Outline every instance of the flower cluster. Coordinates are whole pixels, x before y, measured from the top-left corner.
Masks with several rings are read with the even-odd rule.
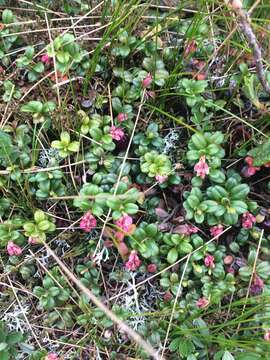
[[[140,267],[141,263],[141,261],[138,256],[136,251],[134,250],[132,250],[129,256],[128,260],[125,265],[126,269],[130,271],[135,271]]]
[[[80,228],[86,232],[89,232],[93,230],[97,225],[97,221],[95,217],[94,217],[90,211],[86,212],[81,219],[80,224]]]

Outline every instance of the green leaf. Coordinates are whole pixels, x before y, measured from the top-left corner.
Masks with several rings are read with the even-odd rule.
[[[107,199],[106,204],[108,207],[114,210],[118,210],[121,206],[122,203],[121,200],[115,197],[110,197],[112,198]]]
[[[57,60],[61,63],[66,64],[69,62],[70,56],[68,52],[62,51],[57,51],[56,56]]]
[[[67,131],[63,131],[65,132],[62,132],[60,136],[61,142],[63,145],[68,146],[70,143],[70,136],[68,132]]]
[[[92,211],[93,215],[97,216],[101,216],[103,214],[103,210],[102,207],[97,205],[98,204],[94,204],[92,208]]]
[[[194,216],[196,222],[199,223],[203,223],[204,219],[204,215],[203,214],[199,214],[195,213]]]
[[[52,141],[51,146],[53,148],[60,150],[62,147],[62,145],[60,141],[56,140],[54,141]]]
[[[218,184],[224,183],[226,178],[225,179],[225,175],[221,170],[215,169],[211,169],[209,175],[210,180],[216,183],[220,183]]]
[[[181,339],[180,338],[176,338],[170,343],[169,348],[169,350],[173,352],[174,352],[178,349],[179,345],[179,344],[181,341]]]
[[[124,209],[127,214],[136,214],[138,212],[139,208],[136,204],[131,203],[127,203],[126,205],[125,203]]]
[[[176,262],[178,258],[178,253],[176,248],[172,248],[167,255],[167,262],[170,264],[172,264]]]
[[[7,162],[9,162],[9,159],[11,156],[13,148],[11,137],[6,133],[0,130],[0,160],[3,159]]]
[[[105,134],[107,135],[103,135],[101,139],[102,143],[106,144],[107,145],[111,143],[112,143],[112,136],[109,134]]]
[[[18,343],[22,341],[23,339],[23,334],[19,332],[13,332],[9,334],[8,333],[7,339],[8,340],[6,340],[9,345],[13,345]]]
[[[38,73],[42,73],[44,70],[44,66],[42,62],[39,62],[35,65],[34,66],[32,70]]]
[[[157,234],[158,230],[157,226],[154,224],[150,224],[146,226],[145,231],[147,235],[153,237]]]
[[[68,150],[72,152],[78,152],[79,150],[80,145],[79,142],[75,141],[71,143],[68,145]]]
[[[38,229],[45,232],[46,231],[50,228],[50,222],[47,220],[43,220],[39,222],[38,225]]]
[[[200,202],[198,198],[195,196],[191,195],[186,199],[188,200],[186,200],[189,205],[192,209],[196,209],[196,208],[199,204]]]
[[[207,144],[207,142],[203,134],[199,133],[192,135],[191,140],[197,150],[203,149],[206,148]]]
[[[245,213],[248,209],[247,205],[244,201],[236,200],[231,202],[231,206],[236,209],[237,214],[241,214]]]
[[[115,97],[112,100],[112,106],[113,108],[117,113],[121,113],[122,111],[122,104],[119,98]]]
[[[233,200],[239,200],[244,198],[248,195],[249,191],[249,186],[246,184],[240,184],[235,186],[234,186],[231,191],[232,196]]]
[[[47,113],[47,112],[51,112],[55,110],[56,106],[57,105],[53,102],[51,101],[47,101],[49,102],[44,103],[43,107],[43,111]]]
[[[180,249],[181,253],[186,254],[190,253],[193,249],[192,245],[189,242],[185,241],[184,242],[180,244]]]
[[[245,351],[245,352],[237,354],[235,358],[235,360],[266,360],[266,359],[261,357],[259,354],[248,352]]]
[[[3,342],[1,342],[0,345],[0,351],[2,351],[6,349],[8,345],[7,343]]]
[[[248,156],[249,154],[253,159],[253,165],[256,166],[261,166],[269,162],[270,162],[270,139],[263,143],[264,144],[259,145],[248,152]]]
[[[36,222],[37,223],[38,223],[46,219],[45,213],[41,210],[37,210],[37,212],[36,210],[34,214],[34,218]]]
[[[228,351],[225,351],[223,355],[222,360],[235,360],[234,356]]]
[[[258,275],[262,278],[266,280],[269,278],[270,270],[270,266],[269,262],[265,261],[261,261],[256,267],[256,271]]]
[[[13,22],[14,18],[13,12],[11,10],[7,9],[5,9],[2,14],[2,21],[4,24],[8,24]]]
[[[130,48],[127,46],[122,46],[120,47],[119,48],[119,53],[122,57],[126,57],[128,56],[130,52]]]
[[[246,281],[248,281],[249,280],[252,273],[252,271],[251,267],[245,266],[244,266],[240,268],[239,271],[240,278]]]
[[[30,223],[25,223],[23,226],[24,230],[29,234],[33,233],[35,230],[35,224],[28,222]]]
[[[191,354],[194,349],[194,346],[192,341],[190,340],[182,340],[179,344],[178,350],[181,356],[186,357],[190,354]]]
[[[0,351],[0,359],[3,360],[10,360],[10,358],[8,350],[2,350],[4,351]]]
[[[25,112],[36,113],[41,113],[43,108],[43,104],[39,101],[29,101],[29,102],[21,107],[21,111]]]

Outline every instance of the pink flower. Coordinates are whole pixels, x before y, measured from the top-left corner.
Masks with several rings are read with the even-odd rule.
[[[14,242],[10,241],[9,241],[7,245],[7,251],[9,256],[18,256],[22,254],[22,250],[20,246],[16,245]]]
[[[117,120],[120,122],[122,122],[126,120],[128,120],[128,114],[126,113],[119,113],[117,116]]]
[[[254,223],[256,223],[256,217],[250,213],[249,212],[245,212],[242,216],[242,227],[246,229],[248,229],[252,228]]]
[[[151,273],[155,273],[157,271],[157,267],[156,264],[152,264],[154,263],[150,264],[147,266],[147,271]]]
[[[223,231],[223,226],[220,224],[217,225],[210,228],[210,233],[212,237],[219,237],[219,236]]]
[[[166,175],[156,175],[155,177],[156,181],[160,184],[164,183],[168,178],[168,176]]]
[[[132,271],[136,271],[139,266],[141,265],[141,261],[138,256],[136,251],[134,250],[132,250],[129,256],[129,258],[125,265],[126,269]]]
[[[129,232],[131,228],[132,222],[133,224],[133,220],[130,216],[125,214],[114,223],[125,232]]]
[[[57,354],[55,353],[49,353],[45,358],[45,360],[58,360],[59,359]]]
[[[241,171],[242,176],[246,178],[253,176],[259,169],[260,171],[260,168],[258,167],[248,166],[244,166]]]
[[[204,308],[208,306],[210,302],[209,301],[207,298],[203,297],[202,297],[198,299],[196,303],[196,306],[199,308]]]
[[[259,295],[262,291],[264,286],[264,282],[261,278],[256,275],[255,276],[251,285],[250,289],[250,293],[253,295]]]
[[[84,214],[80,222],[80,228],[85,231],[88,232],[89,232],[95,228],[97,224],[97,222],[95,218],[91,213],[89,210],[88,212]]]
[[[248,156],[245,159],[245,164],[246,162],[247,166],[244,166],[241,172],[243,176],[247,178],[254,175],[259,169],[260,171],[260,167],[254,167],[253,165],[254,159],[252,157]]]
[[[264,336],[264,340],[269,341],[270,341],[270,329],[269,329],[265,332]]]
[[[123,139],[125,135],[123,130],[120,128],[114,127],[116,126],[111,126],[110,130],[110,134],[114,140],[119,141]]]
[[[210,255],[207,255],[204,259],[204,263],[206,267],[213,269],[215,266],[215,261],[214,263],[215,259],[214,256]]]
[[[142,87],[145,88],[149,87],[151,84],[153,80],[153,78],[151,74],[152,73],[148,73],[146,77],[143,79],[142,83]]]
[[[206,161],[206,160],[205,156],[201,156],[201,157],[198,163],[196,163],[194,167],[194,171],[198,174],[195,174],[203,179],[204,179],[207,174],[209,174],[209,167]]]
[[[43,54],[41,57],[41,62],[42,62],[47,65],[51,63],[51,59],[48,54]]]

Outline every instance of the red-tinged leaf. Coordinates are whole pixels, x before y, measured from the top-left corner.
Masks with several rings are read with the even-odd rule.
[[[155,211],[156,215],[161,218],[165,218],[169,215],[168,212],[161,208],[156,208]]]

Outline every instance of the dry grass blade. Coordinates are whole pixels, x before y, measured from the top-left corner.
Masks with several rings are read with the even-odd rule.
[[[161,360],[164,359],[163,357],[168,339],[174,314],[178,299],[181,293],[182,287],[182,283],[187,269],[187,265],[188,265],[190,258],[191,254],[192,253],[188,254],[187,260],[184,267],[180,281],[178,287],[176,296],[174,301],[170,319],[166,334],[165,340],[163,346],[161,357]]]

